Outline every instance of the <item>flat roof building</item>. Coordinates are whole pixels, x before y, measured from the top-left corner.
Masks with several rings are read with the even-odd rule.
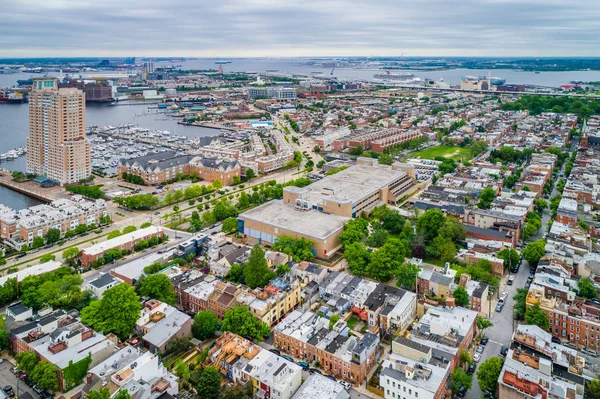
[[[272,244],[278,236],[291,236],[295,238],[306,238],[314,243],[313,251],[317,257],[326,259],[331,257],[340,247],[339,238],[345,223],[352,218],[360,216],[363,212],[370,213],[376,206],[394,202],[410,193],[414,186],[414,169],[409,165],[396,163],[391,166],[379,165],[375,159],[359,158],[358,164],[332,175],[326,177],[306,187],[289,186],[284,188],[283,199],[272,201],[242,213],[239,217],[239,232],[244,234],[257,241]]]

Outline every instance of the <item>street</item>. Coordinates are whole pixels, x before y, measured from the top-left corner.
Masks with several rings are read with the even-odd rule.
[[[12,373],[11,368],[14,366],[7,359],[3,359],[5,360],[0,364],[0,387],[4,387],[8,385],[12,386],[15,393],[18,397],[22,394],[26,392],[30,394],[34,399],[38,399],[39,395],[30,387],[23,382],[18,379],[16,375]]]

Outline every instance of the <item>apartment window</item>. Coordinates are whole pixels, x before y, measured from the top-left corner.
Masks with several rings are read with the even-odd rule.
[[[415,391],[415,397],[418,398],[418,393],[419,392]]]

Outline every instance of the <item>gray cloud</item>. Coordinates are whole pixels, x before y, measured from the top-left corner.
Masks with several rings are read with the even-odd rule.
[[[600,41],[600,9],[597,0],[415,0],[344,0],[182,0],[176,1],[154,0],[0,0],[0,57],[53,56],[213,56],[234,57],[263,56],[393,55],[403,52],[411,56],[598,56],[597,45]]]

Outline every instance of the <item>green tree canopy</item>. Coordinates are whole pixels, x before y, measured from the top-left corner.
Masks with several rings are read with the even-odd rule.
[[[222,228],[222,232],[227,233],[233,233],[237,231],[238,227],[238,222],[236,218],[234,217],[229,217],[223,221]]]
[[[83,322],[98,331],[105,333],[114,333],[122,339],[126,339],[130,335],[131,331],[139,317],[141,308],[139,298],[135,292],[134,288],[124,283],[108,289],[104,293],[102,299],[93,301],[85,308],[81,312],[81,318]]]
[[[514,313],[516,320],[524,320],[526,311],[526,298],[528,293],[528,289],[524,288],[518,288],[513,298]]]
[[[497,385],[498,379],[502,369],[503,364],[503,360],[498,357],[490,357],[485,361],[478,367],[477,376],[480,388],[483,392],[488,391],[492,392],[496,392]]]
[[[255,244],[251,251],[247,264],[243,266],[244,276],[246,285],[253,289],[257,287],[264,287],[272,277],[272,273],[269,268],[266,260],[264,252],[260,246],[261,245]]]
[[[32,242],[32,248],[34,249],[41,248],[43,245],[44,247],[44,240],[42,237],[38,236],[34,238]]]
[[[111,395],[108,388],[101,388],[98,390],[93,390],[91,391],[86,395],[87,399],[110,399]]]
[[[546,242],[542,239],[529,243],[522,252],[523,258],[527,260],[532,266],[536,266],[541,258],[545,253],[545,248]]]
[[[54,365],[46,361],[40,361],[34,368],[30,376],[31,380],[36,383],[37,386],[42,389],[46,389],[52,391],[57,391],[59,387],[58,368]]]
[[[26,373],[26,374],[31,375],[35,367],[39,361],[37,354],[31,351],[23,352],[16,355],[17,360],[17,364],[18,368]]]
[[[173,289],[173,285],[169,277],[161,273],[157,273],[146,276],[140,286],[138,294],[142,297],[148,297],[173,305],[177,302],[177,295]]]
[[[527,308],[525,315],[525,319],[527,324],[531,324],[536,325],[546,331],[548,330],[549,326],[549,321],[547,315],[540,307],[538,303],[537,303],[532,307]]]
[[[453,216],[448,216],[443,224],[439,230],[439,235],[454,242],[464,240],[466,236],[466,228],[463,223]]]
[[[366,268],[370,261],[370,254],[367,250],[366,246],[360,242],[354,242],[347,245],[344,250],[344,257],[348,264],[349,270],[354,274],[359,276],[363,276],[366,272]]]
[[[389,281],[393,276],[397,274],[401,266],[405,261],[406,256],[410,253],[407,242],[399,239],[391,238],[380,248],[371,254],[371,260],[366,269],[367,275],[372,278],[381,281]]]
[[[477,329],[482,332],[486,329],[492,327],[493,327],[493,323],[488,319],[485,318],[481,316],[477,316],[477,322],[476,320],[477,325]]]
[[[123,234],[126,234],[134,232],[137,230],[136,226],[130,225],[128,226],[126,226],[123,230]]]
[[[597,291],[592,282],[588,279],[584,277],[581,277],[578,282],[578,291],[579,295],[583,297],[588,299],[592,299],[597,298]]]
[[[66,249],[65,249],[62,254],[63,259],[68,261],[69,260],[73,259],[78,256],[80,251],[79,250],[77,247],[71,247]]]
[[[344,229],[339,238],[340,242],[344,247],[352,243],[360,241],[365,238],[368,232],[368,227],[369,223],[366,219],[360,218],[355,219],[351,219],[344,225]]]
[[[192,333],[195,338],[202,340],[213,337],[215,333],[218,329],[219,322],[217,316],[213,312],[209,311],[199,311],[194,317],[192,328]]]
[[[225,312],[221,327],[222,331],[230,331],[241,336],[251,338],[257,341],[261,341],[270,334],[270,330],[269,326],[252,315],[246,306],[237,306]]]
[[[59,241],[61,235],[60,230],[55,228],[52,228],[47,231],[45,238],[46,238],[46,243],[50,244]]]
[[[467,390],[471,389],[472,383],[472,376],[468,375],[465,371],[457,367],[451,375],[450,382],[450,388],[452,392],[457,393],[462,386]]]
[[[425,240],[426,245],[432,242],[434,238],[438,236],[440,230],[446,221],[446,217],[442,211],[438,209],[429,209],[419,216],[417,220],[416,225],[417,232],[423,236]]]
[[[214,366],[210,366],[203,369],[200,373],[200,375],[196,389],[199,397],[203,399],[215,399],[219,398],[219,394],[221,382],[221,376],[218,370]]]
[[[491,187],[486,187],[480,192],[479,196],[479,200],[478,207],[482,209],[489,209],[492,203],[496,197],[496,193],[494,189]]]
[[[411,263],[407,263],[401,266],[400,266],[399,270],[397,274],[397,285],[402,288],[408,290],[413,289],[416,285],[416,280],[419,273],[421,269],[417,266]]]
[[[459,286],[455,290],[452,295],[455,300],[456,304],[464,307],[469,305],[470,303],[468,292],[463,287]]]
[[[520,258],[518,252],[511,248],[508,248],[508,247],[503,249],[497,253],[497,257],[504,260],[504,266],[507,267],[514,267],[519,264]]]
[[[281,236],[276,238],[273,247],[274,250],[290,255],[295,262],[310,261],[314,258],[314,254],[312,251],[314,244],[313,242],[302,237],[298,240],[288,236]]]

